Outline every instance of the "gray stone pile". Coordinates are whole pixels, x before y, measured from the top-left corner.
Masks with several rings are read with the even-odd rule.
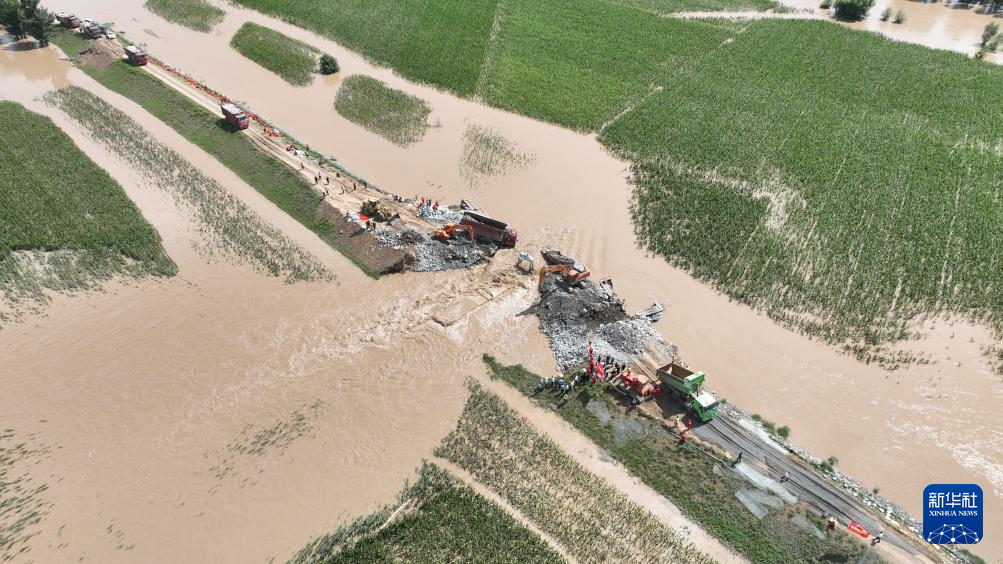
[[[651,342],[671,355],[672,348],[651,325],[651,321],[644,317],[629,317],[625,311],[623,301],[618,298],[610,286],[586,280],[574,287],[566,287],[559,274],[551,274],[546,277],[539,304],[534,308],[539,321],[541,332],[546,336],[561,371],[580,366],[587,358],[588,341],[591,336],[595,355],[608,355],[621,362],[627,362],[630,356],[642,352],[646,342]]]
[[[494,248],[488,245],[480,245],[461,238],[444,241],[434,237],[429,234],[410,227],[399,229],[388,227],[379,227],[375,236],[380,243],[396,249],[413,249],[415,253],[415,262],[409,269],[419,272],[428,272],[464,268],[468,268],[493,255]]]
[[[450,223],[459,223],[463,216],[462,212],[453,210],[445,206],[440,206],[437,210],[433,210],[431,206],[418,206],[416,210],[416,215],[441,226]]]

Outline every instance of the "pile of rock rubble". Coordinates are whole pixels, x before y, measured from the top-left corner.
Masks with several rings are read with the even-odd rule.
[[[399,230],[391,227],[379,227],[374,235],[381,244],[397,249],[414,249],[415,260],[409,269],[419,272],[428,272],[464,268],[468,268],[493,255],[495,249],[489,245],[482,245],[460,238],[444,241],[411,227],[405,227]]]
[[[559,275],[551,274],[545,280],[539,303],[535,307],[535,313],[539,320],[541,332],[546,336],[559,366],[562,371],[582,365],[588,357],[588,345],[590,336],[595,355],[608,355],[622,362],[628,361],[630,356],[643,352],[646,344],[660,348],[669,356],[674,352],[672,346],[656,331],[651,328],[651,319],[641,316],[630,316],[626,313],[623,301],[619,299],[609,284],[601,284],[586,280],[573,287],[565,286]]]

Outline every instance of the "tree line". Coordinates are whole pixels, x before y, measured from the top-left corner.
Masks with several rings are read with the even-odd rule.
[[[38,6],[39,0],[0,0],[0,23],[15,39],[20,40],[30,36],[34,37],[40,46],[47,46],[52,32],[54,16],[51,12]]]

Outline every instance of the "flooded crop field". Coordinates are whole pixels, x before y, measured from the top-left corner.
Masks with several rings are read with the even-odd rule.
[[[598,447],[521,395],[489,383],[482,355],[544,375],[556,374],[559,365],[528,311],[538,302],[537,275],[516,269],[517,252],[559,248],[591,270],[594,281],[609,276],[629,315],[657,300],[666,310],[652,328],[667,337],[687,364],[704,371],[716,396],[791,429],[791,441],[820,457],[836,456],[841,470],[916,515],[927,483],[979,483],[986,493],[987,531],[1003,524],[1003,415],[996,407],[1003,391],[997,364],[1000,239],[991,219],[1001,203],[995,142],[1003,137],[988,107],[1000,74],[991,63],[878,40],[826,22],[748,21],[741,28],[660,17],[663,2],[582,3],[589,21],[615,22],[644,36],[611,38],[567,25],[573,18],[553,2],[470,2],[451,12],[446,1],[421,17],[444,16],[416,37],[417,15],[401,12],[396,36],[376,17],[361,6],[302,27],[248,9],[212,2],[224,15],[201,32],[167,21],[140,3],[117,0],[50,0],[45,6],[105,22],[153,55],[279,126],[315,153],[334,159],[361,183],[409,200],[470,201],[518,230],[518,244],[466,269],[368,276],[337,243],[341,224],[302,205],[323,188],[293,173],[299,200],[277,198],[235,162],[248,160],[206,148],[220,132],[183,131],[153,93],[142,99],[133,82],[61,59],[57,50],[5,40],[0,56],[0,98],[47,118],[118,185],[156,234],[176,270],[171,276],[103,279],[96,289],[47,291],[44,306],[0,325],[0,448],[5,449],[0,475],[19,477],[17,526],[0,518],[1,555],[37,561],[284,561],[326,534],[398,501],[429,459],[454,477],[438,484],[463,511],[504,511],[540,558],[588,560],[598,556],[549,522],[559,508],[533,504],[508,473],[491,474],[482,436],[464,436],[492,412],[547,447],[551,466],[567,459],[601,477],[602,500],[576,505],[583,528],[606,505],[666,534],[625,561],[661,554],[694,561],[752,559],[656,494],[643,501],[628,470],[603,458]],[[295,86],[229,46],[246,23],[259,24],[336,58],[341,72]],[[987,17],[942,5],[902,2],[910,17],[902,26],[868,19],[860,28],[970,54]],[[363,124],[335,109],[341,86],[363,76],[422,104],[420,128]],[[859,90],[830,88],[828,73],[880,51],[902,66],[860,75]],[[923,69],[936,67],[938,91],[968,88],[964,107],[930,96],[931,82],[912,89]],[[386,548],[404,540],[390,524],[366,539]],[[999,539],[989,537],[972,551],[988,558],[1003,553]],[[876,101],[867,107],[847,105],[867,82]],[[847,43],[838,58],[804,37]],[[442,45],[448,37],[453,48],[408,49],[408,41]],[[452,478],[470,486],[483,499],[457,493]],[[767,73],[754,63],[764,57],[782,66]],[[799,259],[798,248],[813,246],[814,264]],[[843,148],[853,138],[882,152]],[[767,58],[771,48],[807,55]],[[412,222],[413,206],[400,203],[400,215]],[[784,290],[778,281],[807,280]],[[331,194],[339,206],[352,195]],[[961,415],[968,433],[955,433]]]

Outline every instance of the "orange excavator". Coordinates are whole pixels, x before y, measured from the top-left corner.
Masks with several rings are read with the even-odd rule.
[[[539,274],[539,284],[538,289],[542,290],[547,273],[560,273],[565,283],[569,286],[575,286],[590,276],[590,271],[578,266],[569,266],[565,264],[556,264],[551,266],[541,268]]]
[[[443,225],[443,229],[438,229],[434,231],[434,236],[446,240],[452,238],[456,232],[461,232],[466,233],[470,241],[474,241],[474,229],[469,225],[451,223]]]

